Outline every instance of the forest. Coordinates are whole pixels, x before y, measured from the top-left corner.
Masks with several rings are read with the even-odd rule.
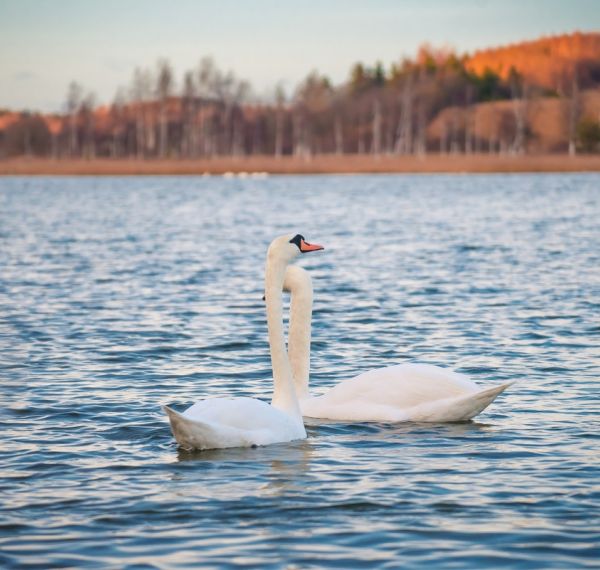
[[[405,155],[493,153],[504,154],[594,152],[600,150],[600,33],[574,33],[466,54],[422,45],[415,56],[390,65],[356,63],[349,71],[347,80],[337,86],[317,71],[313,71],[289,94],[279,85],[268,98],[257,98],[250,84],[230,71],[223,71],[211,57],[201,57],[196,67],[177,77],[170,61],[161,58],[152,68],[136,67],[129,84],[118,88],[111,104],[98,104],[96,96],[74,80],[66,89],[63,113],[50,115],[27,111],[0,110],[0,157],[31,156],[74,159],[111,158],[162,159],[291,155],[308,160],[315,155],[367,154],[374,155]]]

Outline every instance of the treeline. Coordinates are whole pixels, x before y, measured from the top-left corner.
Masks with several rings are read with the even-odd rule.
[[[290,95],[279,86],[268,100],[257,100],[248,82],[220,69],[211,58],[205,58],[177,80],[169,60],[159,60],[153,69],[136,68],[128,86],[120,88],[111,106],[97,106],[95,97],[74,81],[67,90],[64,114],[50,116],[22,113],[0,113],[0,156],[35,155],[63,158],[203,158],[216,156],[291,155],[307,159],[316,154],[368,153],[372,154],[425,155],[429,152],[456,153],[489,152],[526,153],[532,134],[530,119],[532,102],[548,97],[560,100],[565,135],[564,148],[573,153],[579,148],[594,151],[597,147],[595,122],[583,114],[580,102],[581,90],[598,85],[597,61],[581,60],[564,67],[551,88],[537,83],[514,66],[502,71],[473,69],[468,57],[423,45],[414,59],[405,59],[387,69],[380,64],[369,66],[357,63],[343,84],[335,86],[324,76],[312,71]],[[503,101],[511,103],[493,120],[483,120],[483,105]]]

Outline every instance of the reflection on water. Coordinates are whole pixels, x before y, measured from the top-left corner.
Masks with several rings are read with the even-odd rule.
[[[0,566],[188,567],[192,566],[317,567],[463,567],[565,568],[592,567],[598,560],[600,529],[597,516],[599,432],[597,386],[600,369],[598,311],[600,307],[600,175],[424,176],[278,177],[264,180],[205,178],[9,178],[0,180],[0,394],[2,401]],[[312,387],[315,392],[369,368],[411,360],[450,366],[485,384],[517,379],[517,384],[474,422],[459,424],[356,425],[308,420],[308,440],[260,448],[187,453],[176,448],[160,405],[183,407],[204,396],[270,397],[270,371],[262,297],[264,252],[272,236],[298,231],[327,247],[321,256],[299,260],[312,272],[315,290]]]

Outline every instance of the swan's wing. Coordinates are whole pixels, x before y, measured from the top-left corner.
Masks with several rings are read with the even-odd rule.
[[[430,365],[409,363],[370,371],[340,383],[321,396],[300,400],[303,415],[308,417],[352,421],[381,421],[385,422],[418,421],[443,422],[460,421],[472,418],[488,406],[510,383],[495,387],[483,389],[465,376],[446,369]]]
[[[391,422],[393,423],[406,420],[406,416],[402,414],[402,410],[394,407],[367,401],[342,401],[330,402],[323,397],[318,397],[312,398],[310,397],[300,402],[302,414],[308,418],[335,420],[351,422]]]
[[[306,438],[304,426],[283,412],[262,401],[250,398],[215,398],[198,402],[182,413],[177,412],[168,407],[164,408],[168,415],[174,437],[181,446],[187,449],[204,449],[255,446]]]
[[[322,398],[326,399],[330,404],[366,403],[404,409],[425,403],[442,399],[450,398],[477,392],[480,388],[465,376],[440,367],[430,365],[409,363],[369,371],[349,380],[343,381],[327,392]]]
[[[470,420],[481,412],[486,408],[503,392],[515,382],[508,382],[503,384],[461,396],[424,404],[405,411],[406,420],[411,421],[434,422],[454,422]]]
[[[232,427],[215,424],[206,421],[194,420],[187,417],[166,406],[163,407],[169,418],[172,433],[175,439],[180,446],[185,449],[199,449],[201,450],[219,448],[242,447],[249,447],[256,444],[252,441],[251,432],[249,437],[244,437],[244,431]]]
[[[429,401],[422,402],[416,405],[407,407],[394,406],[376,402],[366,399],[331,402],[324,397],[311,398],[301,401],[302,412],[306,417],[347,421],[370,422],[387,422],[394,423],[407,421],[422,422],[437,422],[435,423],[465,421],[473,418],[481,412],[494,401],[496,397],[513,383],[509,382],[501,385],[456,396]]]
[[[280,416],[282,413],[265,402],[254,398],[242,397],[234,397],[230,398],[209,398],[197,402],[183,412],[184,416],[192,420],[208,422],[243,429],[253,429],[270,426],[281,420]]]

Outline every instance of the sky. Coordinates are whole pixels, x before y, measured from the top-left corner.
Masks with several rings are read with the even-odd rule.
[[[257,97],[267,96],[280,81],[290,94],[298,82],[312,70],[317,70],[338,83],[345,80],[353,63],[360,61],[370,65],[380,60],[387,66],[405,56],[414,56],[419,46],[426,41],[437,47],[448,46],[463,52],[559,33],[600,30],[600,0],[298,0],[0,0],[0,108],[27,109],[51,112],[62,111],[69,81],[76,80],[88,91],[95,92],[98,102],[111,102],[119,86],[128,86],[135,66],[154,67],[158,58],[167,58],[173,65],[180,86],[183,72],[195,68],[202,57],[211,55],[220,67],[250,81]]]

